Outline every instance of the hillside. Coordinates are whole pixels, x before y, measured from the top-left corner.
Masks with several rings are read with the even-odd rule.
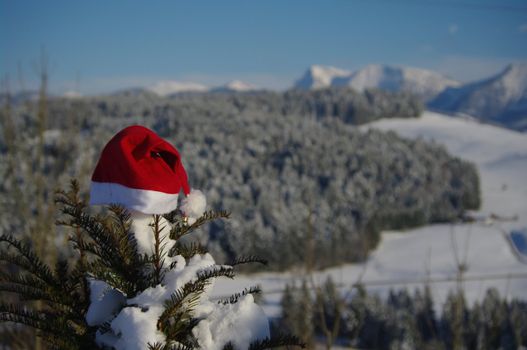
[[[527,281],[525,277],[526,265],[515,254],[505,233],[524,232],[520,229],[527,226],[527,186],[523,175],[527,173],[527,135],[465,119],[454,118],[426,111],[420,119],[382,120],[363,126],[364,129],[375,129],[395,132],[407,138],[430,140],[445,145],[452,154],[474,162],[481,177],[482,208],[477,214],[488,217],[491,213],[506,217],[517,216],[517,220],[504,222],[488,220],[472,224],[436,224],[408,230],[391,230],[383,232],[379,246],[374,250],[366,263],[346,265],[321,271],[315,274],[315,281],[322,283],[330,275],[336,283],[342,284],[344,293],[360,276],[367,289],[386,297],[391,289],[408,288],[410,292],[415,288],[422,288],[427,279],[442,281],[431,284],[436,309],[440,310],[449,292],[455,288],[455,253],[467,263],[466,280],[463,285],[467,301],[471,304],[484,298],[486,289],[493,287],[506,297],[526,300]],[[215,286],[215,295],[226,295],[249,282],[262,284],[264,292],[265,308],[268,315],[278,316],[280,312],[279,302],[283,288],[293,280],[298,280],[298,272],[254,274],[240,277],[229,287],[221,281]],[[523,274],[524,278],[513,278],[518,274]]]

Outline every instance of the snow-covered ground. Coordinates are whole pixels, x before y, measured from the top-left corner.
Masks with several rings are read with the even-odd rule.
[[[515,240],[509,235],[513,231],[525,231],[527,221],[527,135],[493,126],[479,123],[469,119],[454,118],[426,111],[420,119],[400,119],[382,120],[362,127],[394,131],[404,137],[431,140],[444,145],[452,154],[476,163],[481,177],[482,209],[474,216],[487,217],[484,222],[454,225],[444,224],[427,226],[402,232],[383,232],[381,242],[365,264],[350,264],[316,273],[313,277],[316,283],[322,283],[329,275],[346,290],[360,278],[369,290],[384,294],[391,288],[411,288],[422,287],[425,280],[429,279],[437,306],[441,305],[450,290],[456,287],[456,261],[468,265],[463,286],[469,303],[480,300],[488,288],[495,287],[503,295],[514,298],[527,299],[527,267],[521,246],[514,249]],[[299,271],[283,273],[265,273],[237,276],[234,281],[217,280],[213,294],[217,296],[229,295],[251,285],[261,284],[264,294],[264,308],[269,317],[279,316],[281,291],[287,283],[300,280],[303,276]],[[515,220],[496,220],[491,217],[511,218]]]
[[[504,216],[518,215],[518,221],[506,225],[502,228],[513,228],[519,225],[527,225],[527,183],[524,178],[527,173],[527,134],[521,133],[466,119],[450,117],[426,111],[420,119],[392,119],[382,120],[363,127],[366,128],[372,127],[383,130],[392,130],[404,137],[415,138],[420,137],[426,140],[431,140],[444,145],[452,154],[475,163],[478,167],[480,174],[483,204],[480,212],[488,214],[492,213]]]

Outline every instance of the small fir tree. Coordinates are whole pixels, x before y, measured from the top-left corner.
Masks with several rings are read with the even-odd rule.
[[[228,265],[218,265],[199,243],[180,244],[179,240],[209,221],[230,217],[226,211],[207,211],[191,225],[186,224],[178,209],[166,215],[153,215],[150,226],[154,247],[151,254],[140,253],[133,233],[131,215],[123,207],[112,205],[105,214],[91,215],[86,204],[79,196],[79,184],[72,180],[70,191],[57,192],[56,201],[64,217],[57,223],[70,229],[69,240],[76,254],[73,265],[62,259],[53,267],[46,265],[33,251],[29,242],[23,242],[10,235],[1,236],[0,260],[4,263],[0,277],[0,292],[18,295],[19,303],[0,303],[0,321],[23,324],[37,330],[39,336],[53,349],[88,349],[103,348],[128,349],[131,343],[143,335],[142,339],[155,340],[143,345],[137,343],[135,348],[162,349],[193,349],[207,347],[205,333],[214,335],[211,319],[223,317],[234,326],[246,322],[267,327],[267,319],[263,322],[261,309],[252,302],[252,294],[258,292],[259,288],[249,288],[217,303],[206,298],[214,279],[220,277],[233,278],[235,265],[266,261],[251,256],[237,259]],[[304,346],[295,336],[259,337],[263,332],[252,325],[252,338],[248,348],[253,350],[284,346]],[[239,349],[240,339],[228,339],[228,333],[216,347],[222,349]],[[136,338],[126,339],[130,332],[136,332]],[[18,273],[9,272],[10,266],[16,266]]]

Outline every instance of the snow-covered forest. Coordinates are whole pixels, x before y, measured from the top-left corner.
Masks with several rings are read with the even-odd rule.
[[[410,227],[427,223],[462,220],[464,211],[479,207],[478,177],[474,165],[452,156],[440,145],[403,139],[391,132],[359,131],[355,125],[381,118],[418,117],[423,108],[416,98],[404,93],[390,93],[372,90],[360,94],[346,88],[312,91],[189,94],[162,98],[148,92],[127,91],[110,96],[68,99],[41,99],[39,103],[27,101],[4,108],[2,150],[2,181],[1,223],[2,231],[29,234],[41,225],[52,227],[54,209],[49,200],[57,187],[62,187],[72,176],[79,179],[82,191],[86,189],[96,159],[105,142],[116,132],[125,126],[133,124],[145,125],[176,145],[181,152],[193,187],[203,189],[212,208],[229,210],[233,215],[227,224],[211,224],[201,235],[200,239],[218,259],[227,260],[240,253],[268,256],[273,268],[283,268],[304,263],[306,252],[314,246],[314,267],[323,267],[346,261],[361,261],[377,243],[381,229]],[[54,237],[48,249],[60,251],[60,239]]]

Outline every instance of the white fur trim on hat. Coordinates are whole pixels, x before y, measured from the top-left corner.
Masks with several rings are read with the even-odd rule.
[[[128,209],[135,210],[147,214],[165,214],[170,212],[177,208],[178,200],[178,194],[172,194],[149,190],[130,188],[116,183],[98,182],[92,181],[90,192],[90,204],[92,205],[113,203],[122,205]]]

